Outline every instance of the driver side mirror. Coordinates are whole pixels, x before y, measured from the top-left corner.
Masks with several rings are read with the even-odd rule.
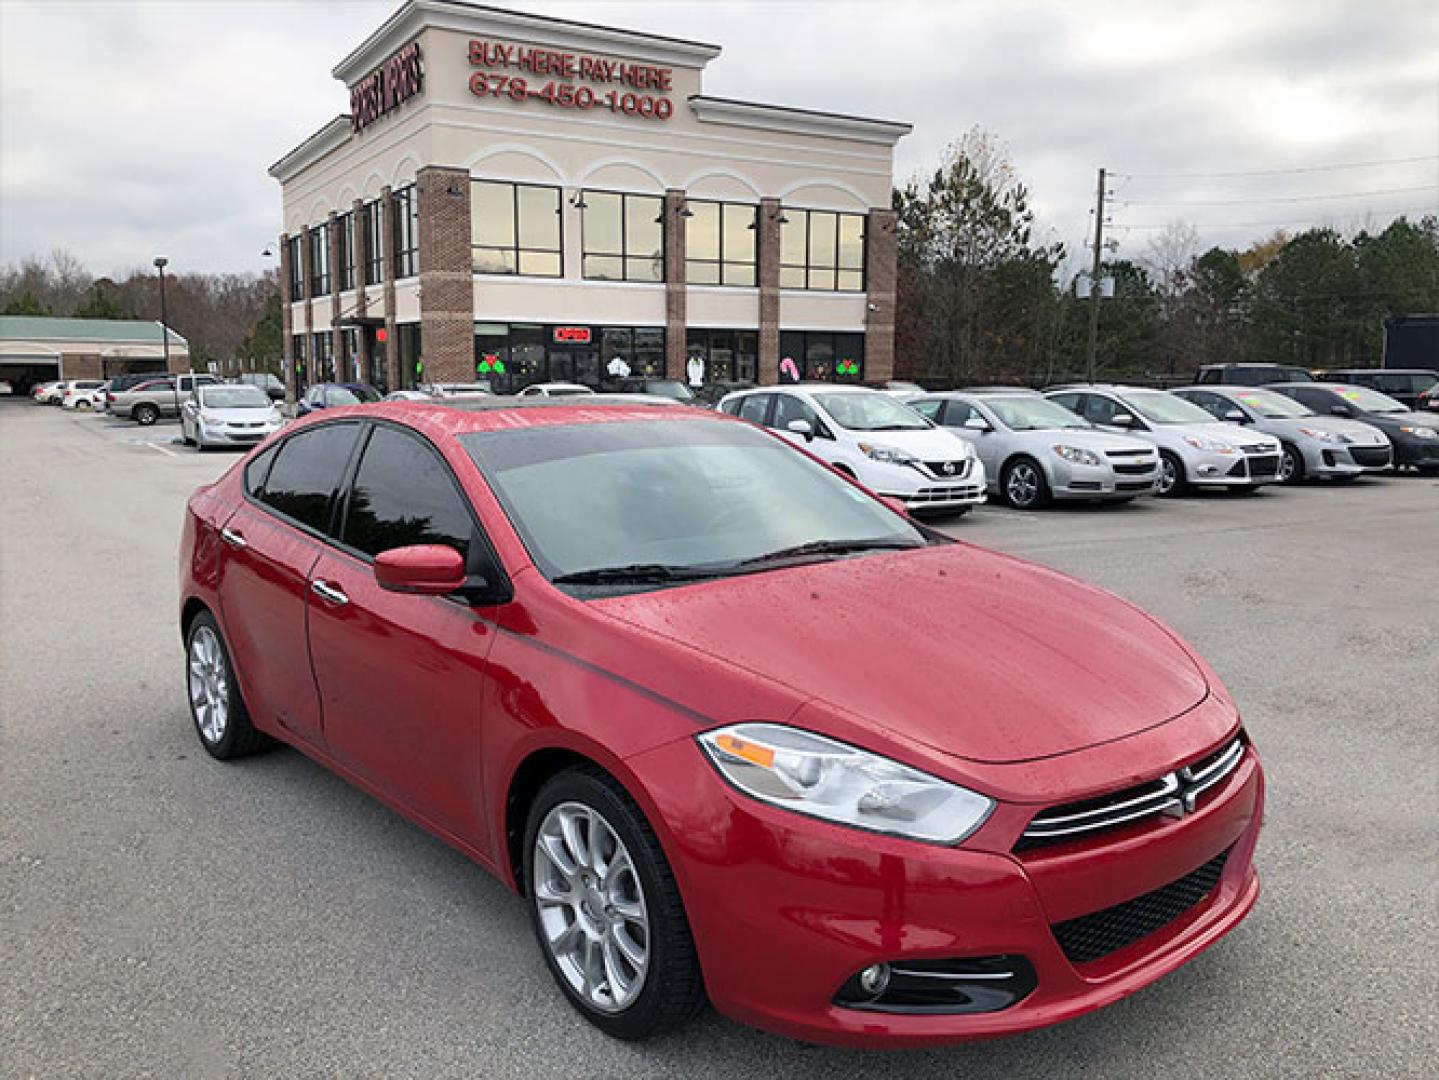
[[[1349,406],[1341,404],[1335,404],[1330,409],[1330,413],[1337,416],[1346,417],[1351,416],[1351,410]]]
[[[464,557],[454,548],[443,545],[413,545],[383,551],[374,559],[373,570],[377,582],[382,589],[401,593],[442,596],[456,592],[466,584]]]
[[[1117,427],[1130,428],[1134,426],[1135,422],[1133,415],[1121,412],[1113,415],[1109,421],[1109,424]]]
[[[786,431],[803,436],[807,442],[813,440],[814,436],[814,432],[813,427],[809,421],[802,419],[796,419],[789,421],[786,425]]]
[[[963,422],[962,426],[966,429],[982,432],[989,432],[993,430],[991,425],[987,421],[981,417],[972,417]]]
[[[1243,424],[1250,423],[1249,418],[1243,411],[1237,409],[1230,409],[1223,415],[1226,421]]]

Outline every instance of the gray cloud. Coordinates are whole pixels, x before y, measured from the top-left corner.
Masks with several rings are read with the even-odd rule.
[[[553,1],[516,5],[542,13],[715,42],[726,50],[705,75],[712,94],[911,121],[916,129],[897,151],[897,179],[932,168],[946,144],[977,124],[1007,141],[1045,226],[1074,249],[1084,240],[1097,165],[1125,174],[1216,173],[1439,154],[1439,7],[1429,2],[1070,3],[1054,0],[992,2],[660,3]],[[177,269],[256,270],[279,225],[279,191],[264,169],[345,106],[344,88],[328,76],[331,66],[396,7],[392,2],[129,3],[2,0],[0,21],[0,262],[65,247],[99,273],[120,272],[166,253]],[[1115,226],[1124,254],[1138,254],[1150,232],[1133,227],[1181,218],[1198,224],[1205,241],[1238,245],[1273,231],[1273,222],[1382,223],[1396,210],[1439,209],[1439,162],[1377,168],[1228,179],[1116,179]],[[1423,185],[1423,192],[1305,203],[1257,202],[1228,206],[1141,206],[1137,203],[1303,196]]]

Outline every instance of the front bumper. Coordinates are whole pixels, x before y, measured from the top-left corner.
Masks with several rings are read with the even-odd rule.
[[[1240,453],[1223,455],[1209,451],[1195,451],[1184,462],[1189,482],[1196,486],[1244,487],[1275,483],[1278,478],[1280,452],[1277,448],[1272,454],[1254,455]]]
[[[1057,499],[1105,499],[1130,498],[1154,493],[1160,478],[1159,458],[1155,456],[1152,460],[1119,463],[1118,467],[1129,471],[1117,472],[1115,467],[1108,463],[1097,466],[1075,464],[1061,459],[1050,463],[1050,487],[1052,496]]]
[[[1390,437],[1394,450],[1394,465],[1405,466],[1421,469],[1439,469],[1439,439],[1422,439],[1400,434]]]
[[[868,466],[865,471],[870,475],[860,477],[871,489],[884,496],[899,498],[909,510],[952,510],[972,507],[985,502],[987,478],[983,464],[976,458],[971,458],[963,474],[952,478],[934,475],[915,467],[886,465]]]
[[[206,446],[254,446],[279,429],[281,425],[275,424],[259,428],[236,429],[228,428],[204,427],[198,429],[197,434]]]
[[[1263,775],[1252,749],[1240,767],[1192,814],[1124,827],[1101,838],[1023,852],[938,847],[841,828],[759,804],[732,790],[701,759],[697,748],[684,739],[630,760],[641,779],[661,776],[659,801],[710,997],[717,1010],[742,1022],[808,1041],[857,1046],[922,1046],[1012,1034],[1067,1020],[1126,997],[1197,956],[1240,922],[1254,905],[1260,886],[1251,861],[1262,815]],[[869,1011],[835,1004],[835,995],[857,972],[874,963],[1003,956],[1025,958],[1037,976],[1034,990],[1001,1012],[959,1014]],[[1221,878],[1208,895],[1164,927],[1087,964],[1071,962],[1055,935],[1054,925],[1114,907],[1173,883],[1228,851]],[[1002,804],[970,845],[1025,820],[1038,808]]]

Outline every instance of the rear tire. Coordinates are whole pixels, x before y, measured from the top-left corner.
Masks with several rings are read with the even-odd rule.
[[[541,788],[529,810],[524,843],[524,883],[533,926],[542,955],[565,996],[583,1017],[611,1037],[628,1040],[644,1039],[681,1026],[700,1011],[706,999],[698,958],[676,881],[659,842],[637,804],[617,781],[595,766],[583,764],[556,774]],[[619,974],[620,991],[614,991],[608,959]],[[637,955],[643,956],[643,972],[630,961]]]
[[[209,754],[219,760],[229,760],[253,753],[270,746],[271,740],[252,726],[219,626],[209,611],[201,611],[193,620],[186,635],[187,687],[191,716],[202,745]]]
[[[133,418],[140,426],[151,426],[155,424],[160,416],[158,408],[150,404],[139,404],[132,411]]]

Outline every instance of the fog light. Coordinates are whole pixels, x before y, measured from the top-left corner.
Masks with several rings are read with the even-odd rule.
[[[890,982],[891,973],[889,963],[879,963],[868,967],[862,970],[859,976],[860,989],[865,993],[874,997],[880,997],[888,987]]]

